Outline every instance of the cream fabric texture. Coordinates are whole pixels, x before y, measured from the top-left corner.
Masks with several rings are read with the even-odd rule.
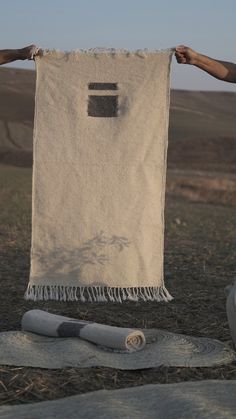
[[[68,53],[50,52],[41,57],[36,57],[37,77],[34,140],[33,196],[31,267],[30,281],[26,294],[27,299],[43,299],[103,301],[144,300],[168,300],[172,298],[164,286],[163,275],[164,207],[168,135],[170,66],[172,50],[159,52],[80,52]]]
[[[128,353],[137,351],[143,349],[146,343],[145,336],[141,330],[119,327],[96,323],[58,315],[41,310],[34,309],[26,312],[23,316],[21,321],[22,329],[25,331],[31,332],[45,336],[54,337],[77,337],[107,348],[123,351]]]

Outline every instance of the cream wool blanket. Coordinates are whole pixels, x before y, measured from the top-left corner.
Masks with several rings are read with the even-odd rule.
[[[129,328],[118,327],[75,319],[46,312],[46,311],[34,309],[36,310],[29,310],[23,315],[21,323],[23,331],[33,332],[41,335],[53,337],[77,337],[104,347],[127,352],[134,352],[143,349],[146,342],[145,337],[142,331]]]
[[[103,301],[144,300],[169,301],[171,297],[164,285],[163,272],[164,206],[168,133],[170,65],[173,50],[155,52],[120,52],[111,50],[106,52],[95,51],[63,53],[53,51],[36,58],[37,76],[34,139],[33,194],[32,237],[30,282],[25,295],[26,299],[41,300],[53,299],[60,300]]]

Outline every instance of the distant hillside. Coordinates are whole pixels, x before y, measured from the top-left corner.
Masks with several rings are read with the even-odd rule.
[[[184,140],[190,138],[201,139],[221,137],[236,137],[236,93],[232,92],[221,92],[193,91],[173,90],[171,96],[170,134],[170,138],[178,140],[180,139]]]
[[[181,168],[209,170],[230,171],[236,172],[236,93],[226,92],[205,92],[175,90],[171,91],[171,106],[170,119],[168,164],[170,168]],[[0,162],[29,167],[32,163],[32,138],[34,107],[35,73],[34,71],[1,67],[0,72]]]
[[[32,138],[33,126],[34,104],[35,76],[35,72],[26,70],[7,68],[2,67],[0,70],[0,162],[23,166],[30,166],[32,163]]]

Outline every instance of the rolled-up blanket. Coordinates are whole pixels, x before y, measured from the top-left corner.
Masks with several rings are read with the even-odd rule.
[[[78,337],[96,344],[102,346],[118,350],[124,350],[130,352],[142,350],[146,343],[144,334],[141,331],[128,328],[117,327],[90,322],[53,314],[40,310],[35,309],[26,312],[23,316],[21,322],[23,330],[51,337]]]

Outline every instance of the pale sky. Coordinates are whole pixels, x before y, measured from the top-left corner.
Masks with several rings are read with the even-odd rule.
[[[202,53],[211,57],[227,61],[236,62],[235,34],[236,28],[236,0],[193,0],[114,0],[0,0],[1,9],[0,18],[1,35],[0,48],[18,48],[34,43],[44,48],[66,50],[71,50],[79,48],[108,47],[131,49],[138,49],[142,48],[159,49],[173,47],[179,44],[185,44]],[[172,75],[171,79],[173,88],[200,90],[225,90],[236,91],[236,85],[218,81],[205,73],[191,66],[177,64],[173,57]],[[29,62],[23,63],[19,61],[12,65],[25,68],[33,68],[33,64]]]

